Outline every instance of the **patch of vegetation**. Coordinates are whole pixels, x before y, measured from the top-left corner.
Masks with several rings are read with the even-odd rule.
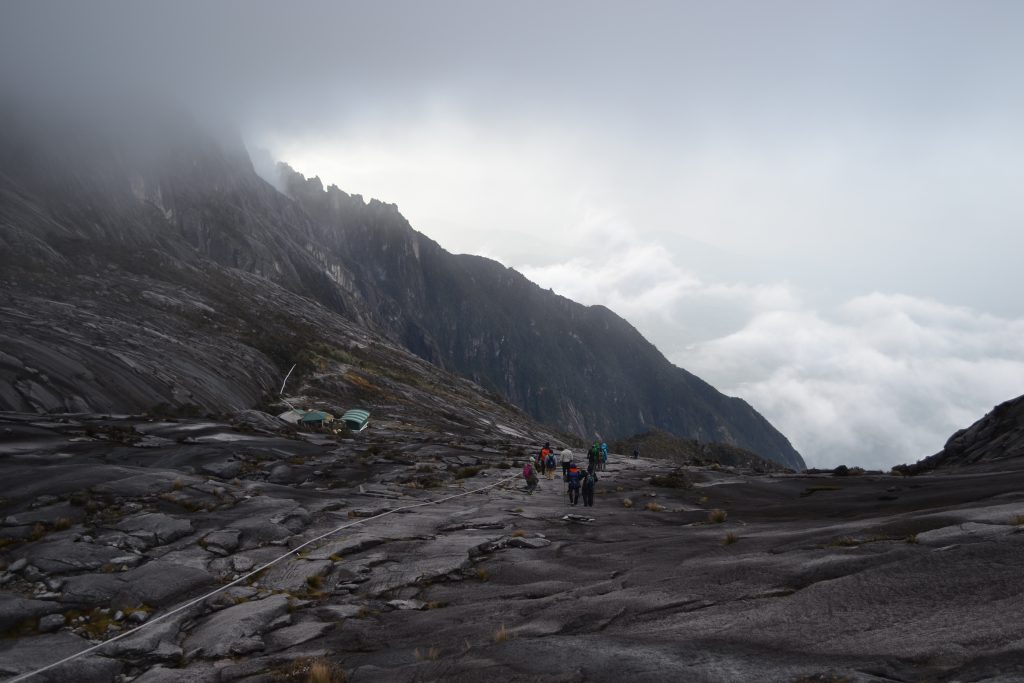
[[[910,534],[904,538],[906,543],[911,544],[917,544],[918,542],[917,534]]]
[[[420,648],[416,648],[414,652],[417,661],[435,661],[440,658],[441,652],[440,648],[435,647],[431,647],[421,651]]]
[[[663,488],[684,489],[690,489],[693,485],[688,475],[680,468],[678,468],[671,473],[652,477],[650,483],[654,486]]]
[[[811,495],[817,492],[830,491],[836,491],[841,490],[841,487],[835,486],[821,485],[823,486],[815,486],[809,487],[800,493],[800,497],[806,497]]]
[[[294,660],[284,668],[273,673],[271,680],[275,683],[347,683],[348,677],[344,670],[322,658],[301,658]]]
[[[736,543],[739,539],[738,535],[732,532],[728,532],[723,540],[723,545],[730,545]]]
[[[623,498],[622,503],[623,507],[628,508],[632,508],[634,504],[632,500],[629,498]]]
[[[721,509],[714,509],[709,512],[707,518],[708,522],[717,524],[725,522],[728,516],[726,511]]]
[[[489,580],[490,575],[487,570],[481,567],[476,569],[475,574],[476,578],[481,581],[485,582]]]
[[[505,470],[513,468],[512,464],[511,464],[507,462],[503,461],[494,466],[498,469],[499,469]]]
[[[652,501],[647,503],[644,507],[644,509],[649,511],[656,512],[661,512],[665,511],[665,507],[657,503]]]
[[[31,541],[36,541],[42,539],[48,532],[48,528],[42,523],[37,521],[33,526],[31,531],[29,537]]]
[[[1016,526],[1024,526],[1024,515],[1016,515],[1010,519],[1010,524]]]
[[[471,478],[477,475],[484,468],[481,466],[465,466],[467,467],[455,468],[448,468],[454,472],[456,479],[462,479]]]
[[[526,532],[524,530],[518,529],[514,531],[513,531],[511,535],[513,537],[521,538],[526,536]]]
[[[494,637],[494,642],[499,643],[504,642],[512,638],[512,633],[508,630],[504,624],[501,624],[500,628],[495,632]]]

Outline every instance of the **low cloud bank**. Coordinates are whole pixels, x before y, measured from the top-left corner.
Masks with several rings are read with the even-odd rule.
[[[841,463],[879,469],[914,461],[938,451],[953,432],[972,423],[998,403],[1024,393],[1024,320],[998,317],[967,308],[899,294],[870,293],[835,304],[810,304],[811,295],[784,284],[761,285],[708,283],[678,267],[669,251],[650,244],[619,248],[614,259],[592,255],[555,265],[521,268],[528,278],[586,304],[604,304],[630,320],[675,363],[697,374],[728,394],[743,397],[787,435],[811,467],[833,467]]]

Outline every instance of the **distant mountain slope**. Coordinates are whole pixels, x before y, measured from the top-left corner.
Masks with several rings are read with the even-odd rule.
[[[499,393],[540,420],[585,437],[599,434],[609,439],[656,427],[690,438],[739,445],[793,469],[804,469],[804,462],[786,439],[744,401],[723,395],[701,379],[673,365],[630,324],[603,306],[584,306],[537,286],[515,271],[483,257],[451,254],[411,227],[394,206],[373,202],[368,205],[333,186],[325,189],[318,178],[307,179],[282,164],[284,190],[305,208],[318,225],[317,251],[327,263],[343,262],[347,277],[371,305],[367,315],[419,356],[467,376]]]
[[[688,438],[736,444],[796,470],[805,464],[786,439],[744,401],[722,395],[702,380],[672,365],[625,320],[602,307],[585,307],[541,289],[518,273],[486,258],[453,255],[410,227],[395,206],[352,196],[290,171],[284,175],[286,196],[258,177],[242,145],[215,139],[179,117],[162,115],[125,121],[52,125],[10,117],[0,128],[0,270],[12,294],[19,291],[20,272],[44,282],[48,273],[93,278],[97,292],[119,273],[166,282],[204,297],[211,286],[230,301],[229,277],[205,264],[243,271],[294,294],[311,299],[357,325],[384,335],[431,363],[471,379],[551,426],[587,437],[597,432],[607,439],[657,427]],[[181,395],[202,396],[209,407],[224,391],[211,391],[201,373],[180,373]],[[287,312],[287,303],[278,297],[265,310],[237,311],[257,337],[261,322]],[[134,309],[116,308],[120,316],[138,315],[142,329],[154,312],[151,298]],[[27,379],[7,365],[2,378],[16,388]],[[88,291],[54,295],[88,307]],[[287,365],[285,349],[264,348],[280,368]],[[192,312],[197,323],[218,325],[217,315]],[[9,390],[0,395],[0,408],[16,403]],[[80,357],[86,376],[98,361]],[[237,362],[256,367],[260,361],[240,355]],[[217,354],[198,354],[199,365]],[[252,398],[248,389],[231,401]],[[248,293],[238,305],[251,305]],[[113,385],[95,391],[117,392]]]
[[[701,466],[715,464],[729,466],[748,468],[756,472],[784,472],[786,468],[743,448],[726,444],[710,442],[703,442],[678,437],[660,430],[655,429],[648,432],[612,442],[608,445],[612,452],[630,457],[635,449],[639,449],[641,455],[645,457],[670,460],[680,464]]]
[[[914,464],[900,466],[893,469],[909,474],[917,474],[940,468],[949,468],[991,462],[1024,456],[1024,395],[998,405],[989,413],[969,427],[958,431],[951,436],[941,451]]]

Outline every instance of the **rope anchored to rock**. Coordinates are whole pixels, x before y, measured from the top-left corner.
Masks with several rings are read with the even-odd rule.
[[[144,623],[116,636],[40,668],[11,679],[6,683],[17,683],[96,651],[107,645],[139,632],[143,629],[184,611],[208,599],[213,596],[255,576],[261,572],[315,543],[346,529],[400,512],[439,503],[491,489],[515,479],[520,475],[513,475],[486,486],[437,499],[394,508],[370,517],[359,519],[345,524],[306,541],[278,557],[216,589],[149,620]]]

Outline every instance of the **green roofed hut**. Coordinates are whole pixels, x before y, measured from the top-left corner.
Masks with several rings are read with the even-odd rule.
[[[344,413],[341,419],[350,430],[356,432],[361,431],[367,427],[370,415],[369,411],[361,409],[352,409]]]
[[[302,416],[301,423],[303,426],[318,427],[322,427],[335,420],[334,416],[329,413],[322,411],[313,410],[307,412]]]

